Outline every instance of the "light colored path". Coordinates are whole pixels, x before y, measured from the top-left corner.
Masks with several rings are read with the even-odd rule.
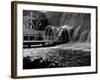
[[[79,50],[90,51],[91,49],[91,45],[88,43],[65,43],[67,44],[62,44],[51,47],[47,47],[35,48],[29,48],[31,49],[27,48],[29,49],[24,49],[23,51],[24,57],[28,56],[32,56],[33,52],[35,54],[33,55],[38,55],[38,52],[40,56],[40,54],[44,55],[43,52],[45,52],[49,50],[50,49],[58,48],[62,49],[66,49]]]

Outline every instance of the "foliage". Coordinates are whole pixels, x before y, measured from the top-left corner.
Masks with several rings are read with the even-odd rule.
[[[89,66],[91,65],[90,58],[90,51],[79,50],[67,49],[68,50],[64,49],[57,48],[55,49],[49,49],[37,51],[38,52],[34,54],[36,55],[33,54],[32,56],[28,56],[24,57],[23,62],[24,62],[23,67],[25,69],[29,69],[34,68],[32,69],[37,68],[49,68],[64,67],[68,67],[83,66]]]

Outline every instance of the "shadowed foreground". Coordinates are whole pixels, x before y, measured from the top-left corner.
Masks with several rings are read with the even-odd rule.
[[[90,52],[91,54],[90,50],[90,47],[86,45],[83,45],[81,44],[82,47],[80,47],[77,43],[76,47],[75,45],[72,45],[73,47],[72,49],[71,45],[69,47],[68,44],[64,44],[62,45],[53,47],[43,48],[33,48],[29,50],[25,49],[24,50],[23,66],[23,69],[27,69],[42,68],[50,68],[65,67],[73,67],[86,66],[90,66],[91,64],[91,57]]]

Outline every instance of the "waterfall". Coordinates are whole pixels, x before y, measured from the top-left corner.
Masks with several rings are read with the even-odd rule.
[[[79,42],[86,42],[88,36],[88,32],[87,31],[83,31],[80,35],[79,40]]]
[[[74,41],[77,37],[77,36],[81,35],[79,34],[79,30],[81,29],[81,26],[79,26],[74,30],[73,35],[72,37]]]
[[[88,33],[88,37],[86,41],[87,42],[91,42],[91,32]]]

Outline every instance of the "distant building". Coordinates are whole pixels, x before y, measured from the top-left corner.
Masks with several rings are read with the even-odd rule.
[[[48,24],[48,22],[46,18],[44,13],[37,11],[26,11],[26,9],[23,13],[23,28],[24,32],[23,30],[24,34],[24,38],[22,39],[27,40],[43,40],[44,30],[44,29]]]

